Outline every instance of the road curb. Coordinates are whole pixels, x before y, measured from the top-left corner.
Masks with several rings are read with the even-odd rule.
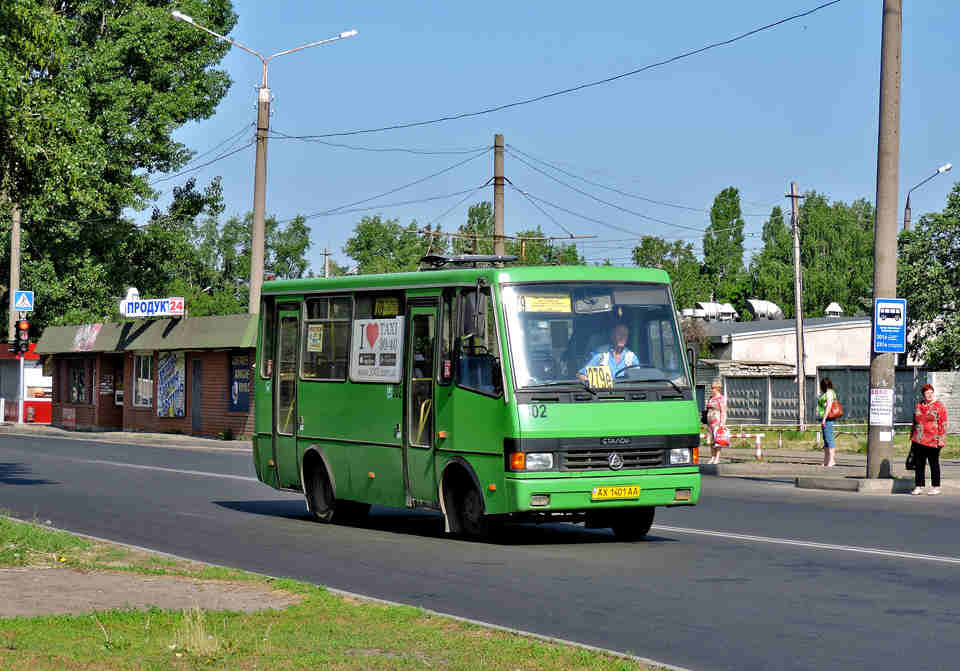
[[[872,478],[855,477],[799,476],[795,480],[795,486],[804,489],[813,489],[854,492],[868,494],[909,494],[915,487],[914,477]],[[960,491],[960,483],[953,481],[944,481],[941,485],[941,489],[955,489]]]

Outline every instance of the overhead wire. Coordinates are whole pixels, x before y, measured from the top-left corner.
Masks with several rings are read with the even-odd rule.
[[[254,145],[257,141],[253,140],[238,148],[222,154],[211,160],[191,168],[147,182],[151,186],[158,183],[168,181],[187,174],[196,171],[230,157]]]
[[[297,140],[314,143],[336,148],[378,153],[405,153],[419,155],[457,155],[470,154],[487,149],[492,149],[492,146],[478,147],[466,149],[429,150],[400,147],[368,147],[324,141],[310,136],[295,136],[271,129],[269,137],[273,139],[284,140]]]
[[[424,182],[451,171],[468,163],[490,152],[492,148],[485,148],[474,155],[434,173],[376,195],[336,207],[302,216],[304,216],[309,219],[318,216],[327,216],[338,213],[345,213],[348,209],[392,194],[410,187]],[[287,219],[280,223],[293,220]],[[461,194],[466,192],[457,192]]]
[[[838,4],[842,0],[831,0],[813,8],[750,30],[730,38],[714,42],[632,70],[598,80],[584,83],[548,93],[482,109],[477,111],[448,115],[428,120],[394,124],[373,128],[334,132],[305,136],[301,138],[319,138],[340,137],[411,128],[474,117],[522,106],[609,83],[679,61],[710,50],[729,45],[746,38],[795,20],[809,16],[834,4]]]
[[[650,198],[624,191],[620,189],[599,183],[566,170],[554,164],[530,154],[508,144],[506,148],[531,160],[586,183],[618,194],[627,197],[658,205],[689,211],[710,214],[710,209],[693,207]],[[764,217],[770,215],[755,213],[742,213],[741,216],[748,217]]]

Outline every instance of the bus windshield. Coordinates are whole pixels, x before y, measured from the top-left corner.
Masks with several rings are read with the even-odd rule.
[[[503,289],[503,302],[508,330],[510,353],[517,388],[574,384],[595,387],[619,387],[637,384],[689,388],[675,313],[667,285],[652,283],[571,283],[508,285]]]

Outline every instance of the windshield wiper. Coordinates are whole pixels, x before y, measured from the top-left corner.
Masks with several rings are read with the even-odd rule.
[[[664,377],[662,378],[655,378],[647,380],[642,380],[645,382],[667,382],[671,384],[677,392],[683,395],[685,391],[671,379]]]

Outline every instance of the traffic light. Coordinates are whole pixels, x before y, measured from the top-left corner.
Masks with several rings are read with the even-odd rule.
[[[29,344],[29,320],[22,319],[17,321],[16,326],[16,337],[17,351],[24,353],[28,352]]]

